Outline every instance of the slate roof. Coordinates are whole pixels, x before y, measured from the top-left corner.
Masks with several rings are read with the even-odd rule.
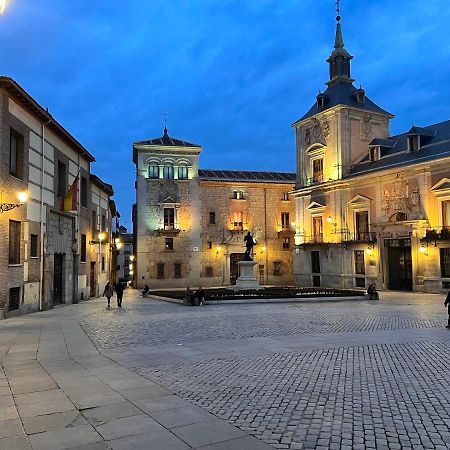
[[[317,102],[313,105],[307,113],[294,123],[294,125],[301,121],[314,116],[324,111],[339,105],[344,105],[372,112],[393,116],[393,115],[378,106],[366,96],[364,103],[359,103],[354,94],[358,89],[349,82],[340,81],[330,85],[322,95],[324,95],[328,98],[323,107],[318,107]]]
[[[200,180],[215,181],[230,181],[253,182],[286,183],[294,183],[296,179],[296,173],[276,172],[252,171],[222,170],[199,169],[199,176]]]
[[[162,137],[141,141],[135,142],[135,145],[144,145],[165,146],[188,147],[196,147],[200,148],[200,145],[195,144],[175,138],[169,136],[167,128],[165,128],[164,133]]]
[[[374,139],[370,145],[379,145],[378,140],[394,144],[389,148],[385,146],[381,159],[377,161],[370,161],[368,155],[359,163],[352,168],[351,175],[357,175],[385,169],[391,167],[400,167],[421,162],[433,160],[444,157],[450,157],[450,120],[442,122],[425,127],[413,127],[415,133],[408,132],[391,137],[387,140]],[[419,150],[413,151],[408,151],[407,136],[416,133],[427,138]]]

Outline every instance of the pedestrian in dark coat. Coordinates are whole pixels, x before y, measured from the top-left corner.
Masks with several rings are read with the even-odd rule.
[[[450,290],[447,295],[446,299],[444,303],[444,307],[445,305],[448,309],[448,316],[449,314],[448,320],[448,324],[446,328],[450,328]]]
[[[117,296],[117,304],[119,308],[122,307],[122,302],[124,290],[125,288],[123,284],[120,281],[116,284],[115,289]]]
[[[113,295],[114,292],[113,287],[109,281],[108,281],[105,286],[103,294],[103,296],[106,296],[108,302],[108,306],[106,307],[110,308],[110,300]]]

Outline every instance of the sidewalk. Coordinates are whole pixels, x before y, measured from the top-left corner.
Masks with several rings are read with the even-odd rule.
[[[70,448],[92,450],[111,449],[130,449],[179,450],[193,448],[208,450],[252,450],[273,448],[185,400],[160,386],[111,360],[98,351],[77,322],[71,318],[75,308],[85,308],[80,304],[0,322],[0,449],[34,449],[45,450]]]

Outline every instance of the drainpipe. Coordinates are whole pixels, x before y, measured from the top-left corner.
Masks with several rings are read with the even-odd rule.
[[[44,154],[45,150],[45,127],[51,123],[53,119],[49,119],[48,121],[42,124],[42,144],[41,167],[41,177],[40,182],[41,186],[40,205],[40,271],[39,294],[39,311],[42,311],[43,307],[43,301],[44,279],[44,195],[43,197],[44,189],[44,166],[45,158]]]

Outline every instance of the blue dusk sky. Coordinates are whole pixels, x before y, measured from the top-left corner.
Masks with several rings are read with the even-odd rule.
[[[203,145],[200,168],[295,171],[295,147],[294,132],[290,125],[307,111],[328,78],[327,58],[333,47],[335,28],[334,0],[76,0],[12,0],[0,20],[0,72],[16,80],[97,158],[92,171],[113,185],[123,221],[131,230],[130,211],[134,198],[135,169],[132,160],[132,145],[134,141],[161,136],[164,125],[163,115],[167,110],[169,135]],[[449,37],[450,10],[447,0],[342,0],[342,23],[346,47],[353,56],[352,75],[378,105],[395,114],[391,130],[393,134],[407,130],[413,123],[423,126],[450,119],[450,41]]]

